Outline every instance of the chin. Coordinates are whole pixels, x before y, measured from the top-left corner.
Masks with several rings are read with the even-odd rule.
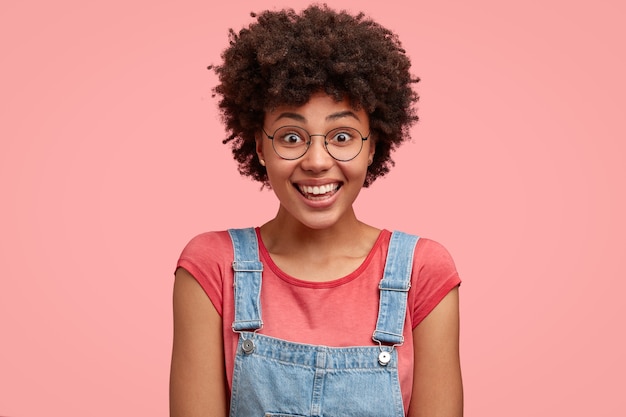
[[[301,224],[305,227],[314,230],[320,230],[329,229],[341,224],[344,217],[335,212],[334,214],[332,210],[328,212],[324,213],[305,213],[304,215],[296,216],[295,219]]]

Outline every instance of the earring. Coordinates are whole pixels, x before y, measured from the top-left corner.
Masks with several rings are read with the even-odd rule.
[[[260,164],[263,166],[265,166],[265,160],[263,159],[259,159]]]

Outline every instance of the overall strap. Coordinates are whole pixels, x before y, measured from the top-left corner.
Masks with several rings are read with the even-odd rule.
[[[234,320],[232,324],[233,330],[237,332],[244,331],[253,331],[262,328],[260,297],[263,265],[259,260],[258,246],[256,233],[254,228],[228,230],[233,244],[234,256],[233,266],[234,274]]]
[[[374,341],[385,344],[400,345],[404,342],[403,331],[407,305],[408,292],[411,285],[411,277],[415,247],[419,237],[394,230],[390,240],[383,277],[379,285],[380,293],[380,304],[376,328],[372,337]]]

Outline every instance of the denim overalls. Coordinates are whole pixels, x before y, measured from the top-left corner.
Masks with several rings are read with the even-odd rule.
[[[398,375],[398,354],[393,347],[401,345],[404,340],[402,336],[415,246],[419,237],[393,231],[389,246],[383,278],[379,284],[380,302],[376,328],[373,334],[373,346],[357,347],[330,347],[295,343],[255,333],[262,327],[260,296],[263,264],[259,261],[257,238],[254,228],[229,230],[234,250],[235,319],[232,325],[234,331],[240,334],[234,366],[230,412],[230,417],[287,417],[298,416],[341,417],[349,416],[368,417],[405,416]]]

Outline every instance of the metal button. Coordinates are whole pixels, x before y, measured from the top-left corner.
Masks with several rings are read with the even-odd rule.
[[[378,361],[380,365],[385,366],[391,361],[391,357],[390,353],[386,351],[381,351],[378,357]]]
[[[242,344],[242,349],[244,353],[249,354],[253,352],[255,347],[253,341],[248,339],[246,340],[244,340]]]

